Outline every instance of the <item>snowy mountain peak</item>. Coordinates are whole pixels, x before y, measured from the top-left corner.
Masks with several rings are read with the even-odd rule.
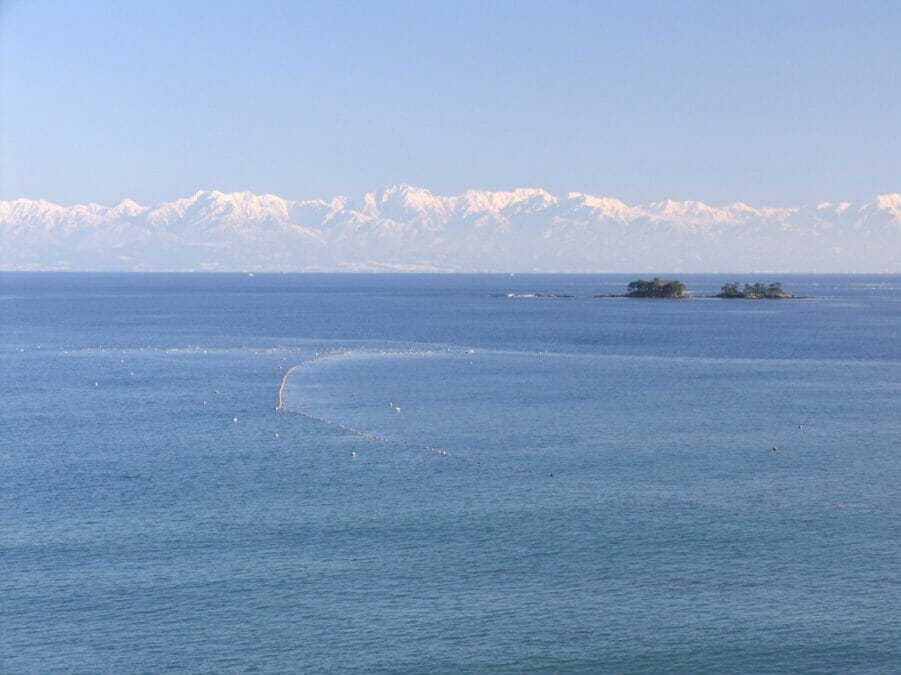
[[[679,221],[685,224],[715,223],[724,224],[735,224],[749,215],[758,215],[756,210],[741,202],[724,207],[714,207],[700,201],[692,200],[676,201],[670,200],[648,204],[648,210],[653,217],[662,219]]]
[[[447,209],[447,198],[438,197],[426,189],[419,188],[406,184],[399,184],[387,188],[377,197],[377,201],[380,206],[394,206],[421,212]]]
[[[470,190],[466,192],[459,198],[465,205],[465,211],[469,214],[481,212],[490,212],[497,214],[512,208],[520,208],[527,207],[533,209],[538,209],[551,207],[557,203],[557,199],[545,190],[538,188],[517,188],[511,191],[492,191]]]
[[[882,210],[886,211],[891,214],[896,224],[901,224],[901,193],[891,193],[877,196],[877,207]]]
[[[593,210],[599,216],[623,221],[641,215],[640,209],[630,207],[618,199],[607,197],[598,197],[578,192],[570,192],[567,196],[568,199],[576,203],[581,207]]]
[[[120,216],[125,216],[134,217],[144,212],[148,209],[142,206],[130,198],[124,198],[119,204],[112,208],[112,212]]]

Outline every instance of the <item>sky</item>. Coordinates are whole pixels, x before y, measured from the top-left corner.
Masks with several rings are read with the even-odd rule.
[[[127,196],[149,206],[206,188],[276,194],[291,200],[356,195],[396,183],[411,183],[441,194],[536,185],[557,194],[578,191],[641,203],[668,198],[723,204],[738,200],[757,205],[794,205],[829,200],[866,200],[901,188],[901,2],[765,2],[528,2],[440,2],[112,1],[0,0],[0,199],[41,198],[64,204],[91,202],[114,204]]]

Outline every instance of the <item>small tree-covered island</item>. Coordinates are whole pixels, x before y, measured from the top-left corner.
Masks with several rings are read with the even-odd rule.
[[[626,297],[641,298],[681,298],[686,297],[686,288],[684,284],[677,280],[664,280],[658,277],[656,277],[650,281],[641,279],[629,283]]]
[[[741,288],[739,282],[733,282],[722,285],[721,292],[714,297],[729,299],[791,299],[797,297],[783,290],[780,283],[778,282],[767,285],[759,282],[752,284],[746,284]]]
[[[683,298],[687,297],[686,290],[686,286],[678,280],[666,280],[656,277],[653,280],[647,280],[639,279],[628,284],[628,292],[624,294],[607,294],[597,295],[594,297],[665,298]]]

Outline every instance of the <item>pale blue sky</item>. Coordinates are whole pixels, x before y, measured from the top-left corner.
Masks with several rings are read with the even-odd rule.
[[[0,0],[0,198],[46,198],[65,204],[88,201],[114,203],[127,196],[149,205],[207,188],[269,192],[291,198],[333,197],[406,181],[442,193],[523,186],[615,196],[632,203],[671,197],[781,205],[832,199],[864,200],[878,193],[901,191],[901,2],[286,2],[46,1]]]

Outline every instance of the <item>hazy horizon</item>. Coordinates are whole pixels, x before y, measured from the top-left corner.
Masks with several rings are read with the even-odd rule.
[[[316,271],[509,272],[622,272],[668,270],[679,273],[730,271],[836,273],[896,272],[901,269],[901,193],[883,194],[861,203],[823,201],[813,205],[786,207],[754,206],[740,201],[717,207],[698,201],[663,200],[632,206],[614,197],[571,192],[555,195],[538,187],[507,191],[468,190],[458,195],[442,195],[407,184],[355,196],[294,202],[269,193],[204,191],[149,207],[127,199],[115,205],[84,204],[65,207],[44,201],[24,200],[0,201],[0,269],[60,270],[293,272]]]

